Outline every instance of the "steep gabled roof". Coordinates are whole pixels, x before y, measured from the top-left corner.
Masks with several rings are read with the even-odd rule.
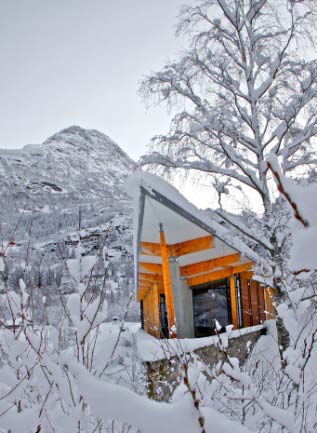
[[[260,262],[260,257],[238,238],[233,236],[230,231],[212,219],[210,214],[197,208],[192,204],[174,187],[158,176],[143,171],[139,171],[128,178],[128,193],[134,197],[134,252],[136,271],[138,270],[138,262],[141,257],[140,246],[141,242],[159,242],[159,223],[163,224],[166,234],[167,242],[171,244],[197,238],[210,233],[217,241],[214,249],[181,257],[182,265],[205,260],[222,255],[238,252],[245,261]],[[141,259],[155,263],[159,263],[159,259],[147,256]]]

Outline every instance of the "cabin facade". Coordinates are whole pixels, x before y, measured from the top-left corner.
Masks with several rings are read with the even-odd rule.
[[[148,333],[158,338],[189,338],[209,336],[215,332],[215,326],[222,327],[232,324],[235,329],[257,325],[274,316],[270,290],[253,280],[253,265],[259,259],[255,253],[237,239],[233,239],[228,230],[219,224],[211,220],[207,213],[199,210],[188,202],[175,188],[156,176],[146,173],[133,175],[130,189],[135,199],[135,261],[137,296],[140,303],[142,328]]]

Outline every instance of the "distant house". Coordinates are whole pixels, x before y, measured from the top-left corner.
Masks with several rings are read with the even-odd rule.
[[[141,319],[144,330],[155,337],[162,338],[176,337],[189,338],[213,335],[216,322],[222,327],[232,324],[235,329],[257,325],[274,316],[270,291],[252,279],[252,267],[259,259],[255,253],[238,239],[232,237],[226,228],[210,219],[207,213],[199,210],[185,199],[175,188],[155,175],[143,172],[134,174],[130,179],[129,188],[135,199],[135,231],[134,236],[137,294],[141,307]]]

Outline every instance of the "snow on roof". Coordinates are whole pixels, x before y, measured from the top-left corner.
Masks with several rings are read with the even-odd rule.
[[[138,190],[142,187],[150,193],[154,191],[157,191],[179,205],[185,209],[190,209],[194,211],[198,209],[192,204],[173,186],[162,178],[149,172],[145,172],[141,170],[138,170],[128,178],[127,191],[134,198],[135,194],[139,194]]]

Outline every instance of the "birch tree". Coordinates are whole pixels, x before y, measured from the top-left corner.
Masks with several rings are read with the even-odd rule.
[[[183,7],[178,28],[178,35],[191,34],[190,48],[175,62],[169,63],[161,70],[145,78],[142,87],[145,97],[156,96],[159,102],[166,102],[173,107],[177,102],[183,108],[173,117],[168,134],[154,137],[154,145],[159,150],[143,157],[143,164],[158,164],[170,168],[192,169],[223,176],[250,188],[258,194],[267,213],[271,208],[266,157],[270,152],[282,159],[283,171],[287,172],[316,163],[316,158],[311,143],[317,132],[316,121],[317,72],[315,58],[308,59],[309,48],[316,35],[311,23],[315,15],[316,1],[258,0],[208,0],[198,2],[195,6]]]
[[[317,263],[313,247],[316,243],[316,184],[317,82],[315,50],[316,30],[314,23],[317,1],[275,0],[198,0],[191,6],[183,7],[178,27],[178,34],[189,39],[189,47],[176,61],[167,63],[163,69],[145,78],[141,87],[144,97],[167,105],[173,114],[168,134],[154,137],[151,152],[140,159],[143,165],[171,171],[178,169],[197,171],[212,177],[219,196],[235,188],[252,197],[256,196],[264,212],[259,216],[249,211],[241,219],[220,208],[216,216],[225,220],[235,232],[260,252],[268,267],[262,275],[274,288],[283,367],[275,372],[273,366],[267,367],[267,385],[257,379],[257,367],[249,374],[243,366],[233,368],[224,364],[222,376],[215,381],[227,385],[223,394],[224,406],[228,407],[231,397],[234,402],[241,401],[241,422],[248,424],[245,416],[250,407],[259,409],[264,416],[263,420],[254,424],[254,411],[249,426],[253,431],[280,432],[316,431],[316,383],[313,366],[316,361],[316,277]],[[218,388],[214,399],[221,402],[221,394]],[[228,377],[233,381],[227,384]]]
[[[247,226],[221,209],[217,213],[228,221],[249,242],[261,247],[270,267],[276,290],[277,303],[284,299],[278,283],[281,272],[281,248],[287,236],[281,242],[279,231],[284,222],[281,214],[277,219],[275,202],[276,196],[272,196],[272,176],[266,159],[273,154],[278,160],[284,175],[291,176],[310,172],[316,165],[316,147],[314,143],[317,132],[317,60],[313,56],[312,46],[316,38],[314,23],[317,3],[313,1],[279,0],[201,0],[190,6],[183,7],[177,31],[180,36],[189,37],[190,42],[187,50],[180,55],[177,61],[167,63],[161,71],[153,73],[144,79],[141,90],[145,98],[152,98],[159,103],[167,103],[174,114],[167,134],[154,137],[152,151],[141,159],[141,164],[171,170],[176,169],[193,170],[214,177],[217,191],[221,194],[232,187],[238,188],[247,195],[253,190],[262,206],[264,215],[259,219],[253,214],[251,226]]]

